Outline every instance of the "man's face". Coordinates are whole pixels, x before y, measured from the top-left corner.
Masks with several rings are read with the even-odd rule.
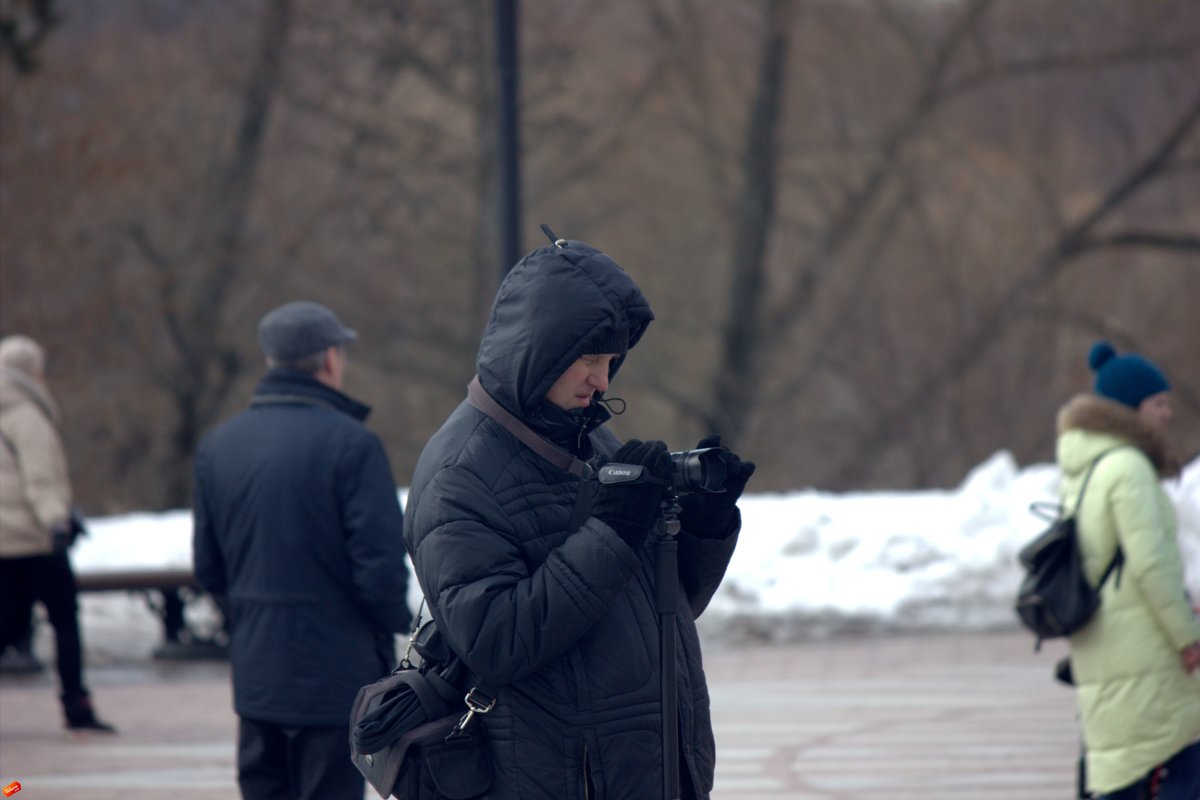
[[[611,363],[618,356],[614,354],[583,355],[566,369],[549,390],[546,396],[548,400],[564,410],[588,407],[595,392],[603,393],[607,390],[609,383],[608,379]]]

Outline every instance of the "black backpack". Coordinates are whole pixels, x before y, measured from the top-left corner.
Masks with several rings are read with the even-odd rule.
[[[1038,637],[1034,648],[1039,650],[1042,640],[1068,636],[1082,628],[1093,616],[1100,603],[1100,590],[1114,569],[1118,570],[1117,583],[1119,587],[1119,569],[1125,559],[1119,547],[1096,587],[1092,587],[1084,576],[1082,558],[1078,543],[1076,519],[1090,478],[1097,464],[1103,457],[1117,448],[1112,448],[1099,454],[1090,464],[1071,515],[1063,516],[1061,506],[1057,506],[1057,514],[1050,527],[1023,547],[1019,553],[1019,561],[1026,572],[1016,596],[1015,611],[1022,624]],[[1041,504],[1035,503],[1030,509],[1037,513]]]

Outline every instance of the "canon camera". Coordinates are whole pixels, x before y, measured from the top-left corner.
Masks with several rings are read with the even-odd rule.
[[[678,494],[695,493],[721,493],[726,490],[727,468],[730,452],[726,447],[707,448],[669,453],[672,466],[672,476],[668,485],[670,490]],[[601,484],[614,484],[650,482],[663,482],[647,474],[643,465],[618,463],[609,463],[599,469],[597,476]]]

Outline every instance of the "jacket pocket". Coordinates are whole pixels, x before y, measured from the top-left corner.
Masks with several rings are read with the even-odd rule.
[[[657,656],[657,629],[653,615],[647,615],[645,608],[637,608],[631,599],[630,592],[626,592],[579,643],[583,663],[587,665],[587,677],[593,700],[606,696],[625,694],[642,688],[654,679]]]

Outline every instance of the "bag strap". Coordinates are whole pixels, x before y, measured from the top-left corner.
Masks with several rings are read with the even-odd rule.
[[[503,426],[520,441],[551,464],[584,479],[591,478],[594,471],[591,466],[539,435],[495,401],[482,385],[477,374],[469,384],[467,399],[470,404]]]
[[[567,530],[574,533],[589,516],[596,486],[592,479],[595,474],[594,468],[586,462],[576,458],[539,435],[497,403],[481,385],[477,374],[468,386],[468,402],[507,429],[518,439],[554,465],[582,479],[569,525]]]
[[[426,599],[422,596],[418,611],[414,617],[411,626],[410,634],[407,642],[405,652],[399,663],[393,672],[398,672],[402,670],[410,669],[414,667],[411,658],[415,646],[415,642],[422,625],[422,621],[426,605]]]
[[[1077,517],[1089,481],[1098,463],[1107,455],[1119,449],[1126,447],[1128,445],[1118,445],[1101,452],[1092,461],[1085,476],[1072,513],[1072,517]],[[1098,593],[1115,569],[1117,570],[1116,584],[1119,589],[1120,581],[1120,571],[1124,561],[1123,551],[1118,543],[1115,554],[1103,573],[1096,587]]]
[[[1118,445],[1101,452],[1095,457],[1090,464],[1081,486],[1080,492],[1076,500],[1075,506],[1072,512],[1072,516],[1076,516],[1081,506],[1085,491],[1092,475],[1098,463],[1107,455],[1119,449],[1122,449],[1126,445]]]
[[[1116,587],[1119,588],[1120,584],[1120,578],[1124,560],[1123,550],[1118,546],[1113,558],[1102,575],[1096,587],[1097,593],[1102,588],[1114,570],[1117,570]]]
[[[590,485],[595,472],[591,465],[569,453],[541,436],[497,402],[482,385],[479,376],[475,374],[468,386],[467,402],[508,430],[513,436],[551,464],[582,479],[572,519],[572,524],[576,529],[589,514],[593,489]],[[462,733],[475,714],[486,714],[495,706],[495,693],[483,682],[477,680],[465,698],[468,710],[450,736]]]
[[[468,709],[450,735],[461,735],[475,714],[485,714],[491,711],[496,702],[495,693],[491,688],[472,673],[468,673],[473,679],[471,687],[462,699]],[[394,673],[398,673],[414,667],[411,661],[411,656],[417,634],[421,627],[421,621],[427,606],[427,601],[423,596],[418,611],[415,617],[405,653]],[[459,691],[434,670],[428,670],[425,674],[437,695],[447,704],[452,705]],[[417,680],[408,684],[423,701],[432,700],[432,696]]]

